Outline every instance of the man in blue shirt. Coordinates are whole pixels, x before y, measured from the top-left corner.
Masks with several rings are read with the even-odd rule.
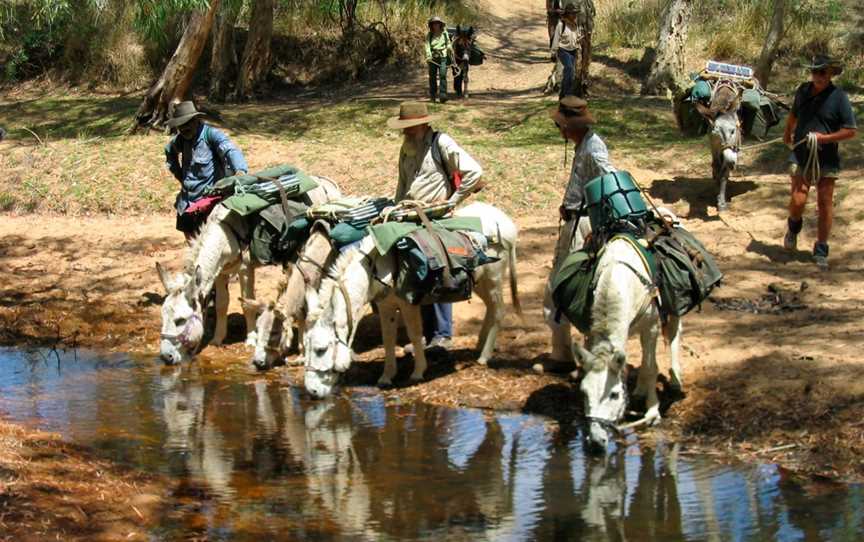
[[[178,134],[171,138],[165,148],[166,166],[182,185],[175,203],[177,214],[176,228],[185,234],[187,241],[196,235],[206,219],[212,206],[195,206],[190,210],[190,206],[203,198],[206,189],[225,176],[245,174],[248,168],[242,152],[224,133],[199,119],[205,115],[197,110],[191,101],[176,104],[171,120],[166,123],[169,127],[177,129]]]
[[[857,129],[856,120],[848,97],[845,92],[833,85],[832,77],[842,72],[842,66],[838,61],[824,55],[816,55],[809,66],[812,81],[802,84],[797,90],[784,135],[784,142],[794,150],[790,159],[794,166],[789,207],[788,229],[784,239],[784,247],[788,250],[797,249],[797,238],[803,227],[803,214],[810,187],[815,183],[817,191],[818,223],[817,239],[813,251],[814,260],[821,270],[827,269],[829,248],[827,243],[833,220],[833,195],[835,184],[840,172],[839,142],[854,138]]]

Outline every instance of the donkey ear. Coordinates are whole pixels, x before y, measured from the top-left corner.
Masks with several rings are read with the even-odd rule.
[[[616,350],[613,355],[611,363],[610,368],[617,371],[621,371],[626,364],[626,353],[620,350]]]
[[[193,276],[194,281],[193,283],[196,290],[200,290],[200,288],[203,282],[203,274],[200,265],[196,265],[194,273],[194,278]]]
[[[169,284],[171,283],[170,276],[167,271],[160,262],[156,262],[156,269],[159,276],[161,282],[167,293],[170,290]]]
[[[577,342],[573,344],[573,350],[576,357],[583,367],[589,370],[594,360],[595,356],[580,344]]]

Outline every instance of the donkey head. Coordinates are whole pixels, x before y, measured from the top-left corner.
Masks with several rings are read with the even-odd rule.
[[[311,289],[307,293],[308,319],[312,324],[305,337],[304,345],[305,359],[305,375],[304,382],[306,390],[314,397],[323,398],[330,395],[338,379],[338,375],[346,371],[350,365],[352,359],[350,345],[351,330],[349,328],[347,312],[348,308],[344,298],[339,291],[335,280],[329,278],[324,280],[318,293]]]
[[[626,364],[626,353],[616,349],[608,340],[602,340],[589,351],[577,345],[576,350],[585,371],[580,387],[584,397],[584,409],[585,417],[589,424],[588,442],[589,448],[598,451],[605,450],[610,438],[610,432],[614,432],[616,424],[623,418],[627,404],[626,385],[623,376],[623,371]]]
[[[252,359],[253,365],[259,370],[267,370],[280,363],[284,358],[291,345],[293,338],[293,319],[287,315],[278,302],[265,303],[247,299],[241,299],[241,303],[245,311],[252,309],[258,313],[256,324],[257,339]]]
[[[199,350],[204,337],[203,312],[203,300],[199,294],[201,279],[200,268],[196,268],[194,275],[183,273],[172,277],[158,262],[156,266],[161,281],[167,293],[161,309],[162,323],[161,329],[160,356],[166,364],[171,365],[190,360]]]

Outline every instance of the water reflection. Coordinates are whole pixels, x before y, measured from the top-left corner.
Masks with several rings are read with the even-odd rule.
[[[135,362],[122,357],[68,360],[58,365],[16,352],[0,351],[0,411],[13,418],[31,421],[97,448],[108,457],[165,475],[172,482],[155,538],[198,537],[213,540],[275,539],[424,540],[680,540],[857,540],[864,534],[861,486],[805,489],[789,481],[773,466],[729,467],[684,454],[677,445],[641,448],[634,436],[618,453],[600,458],[585,455],[579,434],[561,438],[542,417],[471,410],[442,409],[413,404],[387,405],[378,393],[362,391],[326,402],[308,402],[298,391],[252,375],[246,379],[225,379],[202,363],[165,368],[146,360]]]

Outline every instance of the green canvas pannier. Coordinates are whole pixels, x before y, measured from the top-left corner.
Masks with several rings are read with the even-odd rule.
[[[652,242],[654,252],[659,270],[659,286],[662,311],[668,314],[685,315],[707,298],[712,290],[719,284],[723,277],[714,259],[701,243],[689,232],[683,228],[674,227],[667,231],[661,232]]]
[[[578,328],[581,333],[586,334],[590,331],[591,323],[591,309],[593,302],[593,294],[596,266],[596,259],[586,251],[577,251],[569,254],[561,264],[554,276],[551,285],[553,301],[558,311],[564,314],[570,322]]]
[[[591,180],[584,186],[585,203],[593,231],[601,231],[620,221],[629,221],[635,224],[649,215],[649,211],[644,199],[632,176],[627,171],[617,171]]]
[[[435,224],[416,230],[396,241],[398,267],[396,285],[397,294],[412,304],[451,303],[470,299],[473,289],[473,272],[478,266],[495,261],[476,248],[468,237],[461,233],[447,230]]]

